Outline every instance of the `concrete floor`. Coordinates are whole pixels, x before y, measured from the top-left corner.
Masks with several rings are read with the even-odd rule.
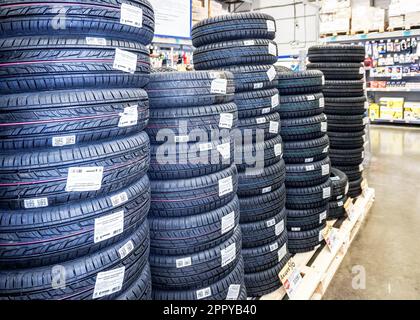
[[[329,287],[323,299],[342,299],[346,300],[363,299],[420,299],[420,145],[420,129],[413,128],[382,126],[371,126],[371,161],[369,167],[366,171],[368,184],[376,190],[376,201],[364,224],[360,230]],[[366,288],[359,289],[363,284],[361,270],[365,269]],[[354,289],[353,283],[357,285]]]

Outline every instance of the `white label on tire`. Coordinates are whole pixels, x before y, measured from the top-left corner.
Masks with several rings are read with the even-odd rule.
[[[322,79],[322,86],[326,85],[325,84],[325,77],[323,74]]]
[[[262,189],[262,194],[264,194],[270,192],[271,192],[272,188],[271,186],[267,187]]]
[[[125,107],[123,112],[119,114],[120,118],[119,120],[118,127],[128,127],[136,125],[138,122],[138,105],[133,105],[135,106]]]
[[[365,111],[366,110],[370,109],[369,108],[369,104],[367,100],[364,104]]]
[[[369,118],[367,117],[366,116],[363,120],[363,125],[365,125],[369,123]]]
[[[272,252],[278,249],[278,243],[276,242],[270,245],[270,252]]]
[[[314,171],[315,170],[315,166],[313,165],[307,165],[309,166],[305,166],[305,170],[308,172],[309,171]]]
[[[321,122],[321,132],[327,132],[327,122]]]
[[[363,164],[360,164],[359,166],[359,170],[361,173],[364,169],[364,168]]]
[[[86,43],[87,45],[91,45],[106,46],[107,44],[106,40],[105,38],[91,37],[86,37]]]
[[[237,300],[239,296],[240,292],[241,285],[239,284],[231,284],[229,287],[228,292],[226,298],[226,300]]]
[[[263,108],[261,112],[263,114],[267,114],[271,112],[271,108]]]
[[[124,259],[134,248],[134,245],[132,241],[130,240],[125,244],[118,250],[120,257],[120,259]]]
[[[73,192],[96,191],[101,189],[102,180],[103,176],[103,167],[69,167],[67,181],[65,190],[68,192]]]
[[[182,268],[187,267],[192,265],[192,261],[191,257],[184,257],[186,258],[176,259],[176,268]]]
[[[329,150],[329,146],[328,146],[324,148],[322,153],[327,153]]]
[[[313,95],[307,95],[306,98],[307,101],[312,101],[316,100],[316,97]]]
[[[137,66],[137,55],[134,53],[116,48],[115,51],[115,56],[113,66],[114,69],[133,74],[135,73]]]
[[[327,215],[327,211],[325,211],[320,214],[320,218],[319,223],[321,224],[325,219],[326,221]]]
[[[200,143],[199,146],[199,150],[202,152],[207,151],[212,149],[213,147],[212,143]]]
[[[324,164],[326,165],[322,165],[322,176],[324,176],[330,174],[330,165],[328,164]]]
[[[325,98],[320,98],[319,101],[319,108],[324,108],[325,106]]]
[[[319,242],[323,241],[323,235],[322,230],[319,234],[319,238],[318,236]]]
[[[297,232],[301,231],[301,228],[299,227],[293,227],[292,226],[291,231],[296,231]]]
[[[233,192],[233,187],[232,176],[230,176],[223,179],[221,179],[218,181],[219,191],[219,197],[221,197],[232,192]]]
[[[337,176],[336,176],[329,178],[333,181],[338,181],[341,179]]]
[[[74,145],[76,142],[76,137],[75,135],[72,135],[68,136],[63,136],[53,137],[52,140],[52,146],[55,147],[59,147],[69,145]]]
[[[366,142],[366,135],[364,135],[362,136],[363,142]]]
[[[338,200],[339,200],[343,198],[343,195],[340,195],[335,198]]]
[[[233,229],[235,224],[235,212],[233,211],[223,217],[222,216],[221,225],[221,233],[222,235],[229,231]]]
[[[276,27],[275,22],[271,20],[267,20],[267,31],[270,32],[274,32],[276,31]]]
[[[24,208],[27,209],[37,208],[46,207],[48,206],[48,198],[44,198],[46,197],[42,198],[24,199]]]
[[[338,201],[337,204],[338,207],[343,207],[344,204],[343,201]]]
[[[366,152],[362,151],[361,156],[362,159],[365,158],[365,153]]]
[[[277,56],[277,46],[273,43],[269,43],[268,47],[268,51],[270,55]]]
[[[275,95],[271,97],[271,104],[272,108],[274,108],[278,106],[280,104],[279,100],[279,96],[280,95],[276,94]]]
[[[285,243],[280,250],[278,252],[278,260],[279,262],[286,256],[287,252],[287,246]]]
[[[227,143],[219,145],[217,147],[218,152],[221,154],[223,159],[230,159],[231,155],[230,154],[231,149],[230,147],[230,143]]]
[[[206,287],[208,288],[201,289],[196,291],[197,300],[200,300],[211,296],[212,294],[212,292],[210,287]]]
[[[305,158],[305,163],[310,163],[314,161],[314,158]]]
[[[253,88],[256,89],[262,89],[264,85],[264,83],[260,82],[258,83],[254,83]]]
[[[268,69],[267,74],[268,78],[270,82],[272,81],[276,78],[277,72],[274,66],[272,66]]]
[[[274,226],[276,223],[275,219],[272,219],[266,222],[267,229],[268,228]]]
[[[266,122],[266,118],[264,117],[259,117],[261,118],[256,118],[256,123],[258,124],[262,124]]]
[[[347,194],[349,190],[349,183],[347,183],[345,189],[345,194]]]
[[[143,17],[143,11],[141,8],[123,3],[121,4],[120,23],[122,24],[140,28],[142,27]]]
[[[189,137],[188,135],[185,135],[181,136],[174,136],[174,142],[177,143],[185,143],[189,141]]]
[[[236,243],[233,243],[226,248],[221,250],[221,267],[223,267],[229,264],[235,260],[236,256]]]
[[[251,46],[255,45],[255,41],[253,40],[246,40],[242,43],[246,46]]]
[[[122,192],[118,194],[110,197],[111,202],[113,206],[114,207],[118,206],[128,201],[128,196],[126,192]]]
[[[279,129],[279,122],[275,121],[270,121],[269,130],[270,133],[277,134]]]
[[[326,187],[328,188],[324,188],[323,191],[323,199],[325,199],[330,198],[331,194],[331,187]]]
[[[285,225],[284,220],[282,220],[276,224],[275,227],[275,235],[277,236],[281,234],[284,230]]]
[[[93,299],[95,299],[106,296],[110,295],[121,290],[123,284],[125,272],[125,265],[123,267],[103,272],[99,272],[96,277],[93,295]]]
[[[117,235],[122,233],[124,229],[124,211],[122,210],[115,213],[104,216],[105,217],[96,218],[94,222],[94,244],[111,238]]]
[[[283,155],[282,154],[282,144],[280,143],[275,145],[274,146],[274,152],[276,157],[279,156]]]
[[[211,93],[218,94],[226,94],[227,92],[227,79],[213,79],[211,85]]]
[[[219,126],[220,128],[224,128],[231,129],[233,125],[233,118],[235,116],[231,113],[221,113],[220,115]]]
[[[359,74],[365,74],[365,68],[364,67],[360,67],[359,72]]]

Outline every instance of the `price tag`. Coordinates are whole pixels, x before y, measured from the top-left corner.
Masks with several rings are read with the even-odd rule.
[[[279,122],[275,121],[270,121],[269,130],[269,132],[274,134],[278,133],[279,127]]]
[[[110,295],[121,290],[123,284],[125,272],[125,266],[123,267],[103,272],[98,272],[95,283],[93,295],[93,299],[95,299],[109,295]]]
[[[327,225],[322,232],[323,239],[324,239],[330,251],[332,252],[336,249],[339,244],[338,229],[332,227],[332,225],[327,224]]]
[[[245,46],[251,46],[255,45],[255,41],[253,40],[245,40],[244,43]]]
[[[229,264],[235,260],[236,256],[236,245],[237,244],[233,243],[226,248],[221,250],[221,266],[223,267]]]
[[[73,192],[96,191],[101,189],[104,167],[69,167],[68,174],[66,186],[66,192]]]
[[[224,128],[231,129],[233,125],[233,119],[234,115],[231,113],[221,113],[220,116],[219,126],[220,128]]]
[[[235,212],[233,211],[223,217],[222,216],[221,225],[221,233],[222,235],[233,229],[235,224]]]
[[[86,44],[90,45],[105,46],[107,45],[106,39],[104,38],[90,37],[86,37]]]
[[[71,135],[67,136],[63,136],[53,137],[52,140],[52,146],[55,147],[59,147],[69,145],[74,145],[76,142],[76,136],[74,135]]]
[[[276,157],[279,156],[283,155],[282,154],[282,145],[281,143],[279,144],[274,145],[274,152]]]
[[[278,106],[280,104],[279,99],[279,95],[277,94],[273,96],[272,96],[271,100],[271,104],[272,108],[274,108]]]
[[[211,88],[210,92],[216,94],[226,94],[227,92],[227,79],[213,79],[211,83]]]
[[[276,78],[277,74],[277,72],[274,66],[272,66],[268,69],[267,74],[268,78],[270,82],[274,80]]]
[[[24,208],[27,209],[39,208],[48,206],[48,198],[44,198],[46,197],[42,198],[24,199]]]
[[[122,233],[124,229],[124,211],[122,210],[117,212],[103,217],[97,218],[94,221],[94,244],[111,238],[117,235]]]
[[[218,152],[221,154],[223,159],[230,159],[230,153],[231,149],[230,147],[230,143],[226,143],[224,144],[218,145],[217,148]]]
[[[197,300],[200,300],[211,296],[212,294],[212,292],[210,287],[206,287],[208,288],[201,289],[196,291]]]
[[[119,113],[120,119],[118,125],[118,127],[127,127],[136,125],[138,122],[138,105],[134,105],[136,106],[125,107],[123,113]]]
[[[134,245],[132,241],[130,239],[128,242],[121,247],[118,251],[121,259],[123,259],[130,253],[131,253],[134,248]]]
[[[253,88],[256,89],[262,89],[264,85],[262,82],[258,82],[260,83],[254,83]]]
[[[275,22],[271,20],[267,20],[267,31],[270,32],[275,32],[276,30],[276,26]]]
[[[142,27],[143,17],[143,11],[141,8],[123,3],[121,5],[120,19],[120,23],[125,25],[129,25],[135,27],[140,28]]]
[[[238,299],[240,292],[241,285],[239,284],[231,284],[229,287],[227,295],[226,300],[238,300]]]
[[[120,48],[116,48],[115,50],[115,54],[113,66],[114,69],[133,74],[135,73],[137,66],[137,55],[128,51],[119,49]]]
[[[277,46],[273,43],[269,43],[268,47],[268,51],[270,55],[277,56]]]
[[[298,269],[296,264],[293,259],[290,259],[279,273],[280,281],[281,281],[286,292],[290,298],[292,298],[299,287],[302,281],[302,277],[299,270]]]
[[[330,165],[328,164],[324,164],[326,165],[322,165],[322,176],[324,176],[330,174]]]
[[[182,268],[187,267],[192,265],[192,261],[191,257],[184,257],[186,258],[176,259],[176,268]]]
[[[221,179],[218,181],[219,191],[219,197],[221,197],[232,192],[233,192],[233,187],[232,176],[230,176],[223,179]]]

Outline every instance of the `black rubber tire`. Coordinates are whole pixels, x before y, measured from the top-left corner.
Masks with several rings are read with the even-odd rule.
[[[251,12],[249,13],[241,13],[218,16],[202,20],[193,26],[192,31],[192,38],[193,46],[198,47],[209,44],[232,40],[257,39],[266,39],[273,40],[275,37],[276,28],[275,19],[267,14]],[[269,30],[269,22],[274,28],[274,30]]]
[[[17,269],[0,270],[0,300],[88,300],[93,299],[94,290],[97,274],[101,272],[113,270],[125,267],[124,280],[122,285],[119,290],[111,294],[97,298],[103,300],[113,300],[132,285],[140,275],[148,261],[149,249],[149,233],[147,220],[136,231],[126,238],[115,244],[93,254],[76,259],[63,262],[60,264],[66,272],[61,274],[65,281],[65,287],[61,287],[64,283],[59,281],[60,277],[60,273],[55,271],[51,266],[40,267],[29,269],[15,270]],[[131,241],[133,250],[121,256],[121,248]],[[53,287],[55,281],[58,288]]]
[[[152,180],[151,185],[152,195],[151,206],[149,214],[162,217],[167,217],[191,215],[198,214],[214,210],[223,206],[230,202],[234,197],[237,190],[238,176],[235,164],[222,171],[208,175],[188,179],[166,180]],[[219,183],[220,179],[223,182]]]
[[[251,197],[242,197],[239,199],[240,207],[240,223],[247,223],[259,221],[266,220],[273,217],[285,207],[286,199],[286,189],[284,184],[278,189],[273,191],[265,194]]]
[[[287,249],[287,232],[283,232],[279,237],[272,242],[259,247],[245,248],[242,249],[242,254],[244,261],[244,265],[245,273],[253,273],[261,271],[266,270],[273,267],[279,263],[288,254]]]
[[[151,243],[151,253],[159,255],[184,255],[200,251],[204,251],[221,244],[233,235],[235,228],[239,223],[239,199],[235,196],[231,202],[221,208],[208,212],[191,216],[173,217],[154,217],[154,215],[149,215],[149,219]]]
[[[308,70],[320,70],[324,74],[326,81],[333,80],[360,80],[364,78],[365,74],[364,68],[363,64],[359,63],[309,63],[307,66]]]
[[[241,223],[240,227],[242,231],[242,248],[248,248],[259,247],[271,243],[281,236],[281,235],[286,229],[286,209],[284,208],[273,217],[269,219],[246,223]]]
[[[135,231],[145,221],[150,205],[150,185],[146,174],[143,178],[131,185],[105,196],[85,200],[80,202],[51,207],[26,210],[0,211],[1,228],[0,237],[0,269],[12,268],[16,269],[52,265],[91,254],[122,240]],[[99,218],[110,217],[122,212],[111,220],[121,219],[124,227],[113,235],[100,232],[99,226],[100,222]],[[114,202],[121,197],[127,201],[120,203]]]
[[[321,138],[311,140],[293,141],[283,142],[284,152],[283,157],[287,165],[288,164],[293,164],[310,163],[316,161],[320,161],[324,159],[328,156],[329,144],[329,140],[328,135],[324,134]]]
[[[282,119],[281,124],[281,134],[283,141],[309,140],[323,137],[327,131],[327,117],[323,114],[321,114],[316,116],[303,118]]]
[[[336,80],[326,81],[322,91],[325,97],[357,97],[361,96],[365,94],[365,80],[356,80],[350,81],[342,80],[344,81]]]
[[[328,157],[323,160],[315,162],[303,164],[287,164],[286,167],[286,181],[285,179],[286,188],[301,187],[306,187],[313,186],[321,184],[325,182],[330,178],[331,161]]]
[[[366,96],[362,96],[358,97],[325,98],[325,112],[327,115],[363,115],[366,111],[365,106],[366,100]]]
[[[287,188],[286,191],[287,196],[286,201],[286,208],[294,210],[308,209],[321,207],[325,205],[329,202],[331,194],[331,182],[330,180],[320,185],[312,187],[300,188]]]
[[[278,89],[281,95],[307,94],[314,93],[318,93],[322,91],[324,81],[324,77],[321,71],[316,70],[312,70],[296,72],[291,71],[287,72],[281,71],[280,67],[276,67],[278,74]]]
[[[279,111],[281,119],[289,118],[293,118],[308,117],[315,116],[323,113],[324,109],[324,99],[322,93],[316,93],[314,94],[294,95],[290,95],[286,96],[282,95],[280,98],[280,111]]]
[[[342,200],[347,193],[348,189],[348,180],[347,175],[343,172],[335,168],[331,168],[331,173],[330,178],[332,182],[332,185],[331,200]]]
[[[298,232],[288,231],[288,246],[289,252],[293,254],[307,252],[314,250],[318,246],[323,243],[324,243],[324,239],[320,237],[322,237],[322,230],[325,228],[326,224],[325,222],[319,227],[311,230]]]
[[[280,132],[281,124],[280,115],[276,112],[259,117],[242,118],[238,120],[238,129],[240,132],[242,137],[250,137],[252,134],[253,142],[258,141],[258,137],[262,139],[262,135],[266,139],[271,139],[276,137]]]
[[[360,148],[364,146],[365,140],[365,132],[363,129],[362,131],[350,132],[337,132],[329,131],[328,134],[330,141],[330,147],[337,149],[351,149]]]
[[[231,66],[246,65],[270,65],[276,63],[277,59],[277,45],[274,41],[262,39],[258,39],[254,40],[241,40],[216,43],[207,45],[197,48],[194,52],[194,66],[196,70],[206,70],[217,69]]]
[[[349,197],[346,196],[341,199],[336,201],[330,201],[329,204],[328,216],[328,220],[339,219],[347,216],[346,209],[345,211],[344,205]]]
[[[201,139],[207,138],[206,142],[212,138],[216,132],[225,137],[229,136],[230,129],[236,127],[238,123],[238,118],[237,107],[235,103],[227,103],[208,106],[170,108],[150,109],[150,119],[146,131],[150,138],[152,144],[162,144],[168,142],[171,144],[178,142],[197,142]],[[203,132],[207,132],[207,137],[202,137]],[[225,122],[225,117],[229,117],[229,123]]]
[[[152,285],[150,267],[148,263],[147,263],[137,280],[128,288],[121,294],[114,300],[151,300]]]
[[[329,44],[327,45],[317,45],[313,46],[308,49],[308,57],[311,62],[363,62],[365,58],[365,46],[361,45],[334,44],[334,45]]]
[[[27,149],[49,147],[60,147],[67,144],[77,144],[113,138],[132,134],[143,130],[147,124],[149,115],[147,92],[141,89],[127,88],[123,89],[84,89],[12,94],[0,96],[0,149],[5,150]],[[125,108],[137,106],[137,123],[124,123],[121,117],[124,113]]]
[[[365,115],[353,115],[349,116],[337,115],[328,115],[328,131],[339,132],[359,132],[365,130]]]
[[[338,169],[346,174],[348,178],[349,182],[361,179],[363,170],[362,165],[354,166],[337,166],[336,164],[335,168]]]
[[[109,194],[139,180],[149,168],[149,139],[146,133],[142,132],[138,134],[109,141],[98,142],[87,145],[74,146],[70,148],[52,149],[40,149],[39,151],[7,153],[0,154],[0,209],[21,209],[25,208],[25,203],[32,202],[33,199],[46,198],[47,206],[52,206],[91,198],[105,194]],[[81,181],[73,187],[89,187],[91,191],[70,191],[84,189],[71,189],[66,186],[70,168],[97,167],[89,171],[97,171],[91,175],[101,178],[101,185],[96,179],[89,185],[84,185]],[[71,170],[78,172],[79,168]],[[32,207],[29,203],[26,207]]]
[[[153,180],[161,180],[184,179],[207,175],[221,171],[231,166],[234,160],[234,139],[229,137],[221,140],[204,143],[173,144],[151,145],[150,154],[150,168],[148,172],[149,177]]]
[[[225,71],[229,71],[234,75],[235,87],[235,93],[257,90],[263,90],[277,88],[278,84],[277,72],[272,65],[252,65],[246,66],[236,66],[228,67],[224,68]],[[235,95],[235,101],[237,98]]]
[[[147,85],[149,80],[150,66],[149,50],[139,43],[114,40],[107,40],[107,46],[88,45],[85,38],[34,37],[10,38],[0,39],[0,94],[13,94],[23,92],[28,92],[54,90],[85,89],[90,88],[141,88]],[[113,68],[117,48],[137,55],[137,65],[134,73],[129,73]]]
[[[362,147],[363,148],[351,149],[347,149],[343,150],[339,149],[330,149],[330,156],[331,162],[333,166],[337,165],[342,166],[355,166],[359,165],[363,162],[364,158],[364,148]]]
[[[141,28],[120,23],[120,9],[122,1],[118,0],[87,0],[76,2],[69,2],[57,3],[57,1],[51,0],[42,1],[42,3],[32,0],[17,1],[15,0],[5,0],[0,10],[0,37],[21,36],[58,35],[56,36],[100,37],[131,40],[147,45],[151,43],[154,35],[154,14],[152,6],[148,0],[132,0],[124,1],[124,3],[140,8],[143,11]]]
[[[196,288],[188,290],[161,290],[153,286],[152,294],[153,300],[216,300],[220,301],[226,299],[231,285],[241,285],[240,294],[238,300],[246,300],[246,294],[244,282],[244,266],[243,259],[240,258],[234,269],[224,278],[208,286],[200,286]]]
[[[361,179],[355,180],[350,180],[349,183],[349,187],[348,196],[352,198],[356,198],[360,196],[361,195],[363,191],[361,186],[363,179],[363,177],[359,178]]]
[[[287,209],[287,229],[294,232],[299,231],[306,231],[311,230],[317,228],[324,223],[327,218],[328,214],[328,203],[318,208],[302,210],[293,210]]]
[[[238,189],[237,194],[241,197],[247,197],[260,195],[277,190],[283,185],[285,181],[286,169],[285,163],[282,158],[279,162],[267,167],[255,169],[250,169],[244,172],[239,173],[238,178]]]
[[[238,117],[241,118],[257,117],[279,111],[280,107],[278,90],[274,88],[274,89],[261,90],[244,92],[235,94],[235,102],[238,108]]]
[[[148,93],[150,106],[151,109],[160,108],[175,108],[205,106],[216,104],[221,104],[233,102],[235,89],[233,74],[225,71],[196,71],[192,72],[172,72],[154,73],[150,75],[150,81],[146,89]],[[214,89],[214,84],[226,80],[226,93]]]

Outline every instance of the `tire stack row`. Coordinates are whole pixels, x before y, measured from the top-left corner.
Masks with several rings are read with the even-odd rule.
[[[238,177],[234,159],[233,139],[230,135],[232,130],[238,125],[237,108],[234,102],[234,82],[232,73],[220,71],[199,71],[197,72],[178,72],[154,73],[147,88],[150,99],[150,121],[147,129],[151,142],[151,162],[150,171],[152,199],[149,216],[151,235],[151,250],[150,259],[153,288],[153,299],[158,300],[233,300],[246,298],[243,263],[241,255],[241,231],[239,227],[239,202],[236,194]]]
[[[322,242],[322,231],[325,227],[331,190],[330,170],[331,166],[328,155],[329,141],[327,134],[327,120],[324,112],[324,101],[322,90],[324,78],[322,72],[318,71],[288,72],[283,71],[278,73],[279,82],[278,87],[280,94],[280,114],[282,121],[281,133],[284,143],[284,157],[286,164],[286,184],[287,196],[286,203],[287,213],[288,245],[290,253],[297,253],[311,251]]]
[[[148,97],[143,88],[149,80],[149,60],[147,46],[152,41],[154,29],[154,14],[150,3],[144,0],[126,1],[107,0],[101,1],[84,1],[84,5],[68,2],[57,13],[57,2],[48,0],[41,3],[6,0],[0,8],[0,94],[0,300],[53,299],[151,299],[151,278],[148,260],[149,252],[149,231],[147,216],[150,204],[150,184],[146,173],[149,166],[149,138],[143,130],[148,122]],[[132,13],[127,20],[127,10]]]
[[[194,55],[194,66],[198,70],[220,69],[232,72],[235,79],[235,102],[238,107],[238,129],[235,135],[235,161],[239,171],[238,193],[240,205],[240,224],[243,234],[242,247],[245,269],[245,283],[249,297],[258,297],[276,290],[281,284],[277,275],[288,259],[285,204],[285,164],[282,158],[282,141],[280,134],[279,100],[276,71],[273,65],[277,60],[277,47],[274,41],[276,29],[274,19],[268,15],[256,13],[245,13],[207,19],[195,25],[192,31],[193,44],[196,48]]]
[[[365,71],[362,62],[365,57],[365,46],[349,45],[326,45],[310,47],[308,54],[310,62],[307,69],[318,69],[324,73],[326,81],[324,89],[325,103],[325,110],[328,120],[328,132],[331,147],[330,154],[332,165],[347,174],[349,181],[349,190],[348,195],[353,198],[358,197],[362,192],[361,184],[363,179],[362,174],[363,168],[366,118],[365,119],[366,107],[365,82],[364,77]]]

